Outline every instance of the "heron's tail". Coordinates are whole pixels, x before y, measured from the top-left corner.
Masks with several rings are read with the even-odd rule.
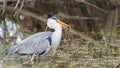
[[[15,45],[11,46],[6,49],[5,50],[5,55],[9,55],[17,53],[16,52],[17,47],[18,46]]]

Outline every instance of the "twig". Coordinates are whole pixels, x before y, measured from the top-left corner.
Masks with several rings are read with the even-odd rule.
[[[22,0],[22,2],[20,8],[18,12],[18,15],[20,13],[24,5],[24,0]]]
[[[3,6],[2,17],[5,13],[6,9],[6,0],[3,0]]]
[[[113,68],[120,68],[120,63],[118,64]]]
[[[6,2],[17,2],[19,0],[6,0]],[[31,1],[33,0],[25,0],[25,2]],[[3,2],[5,0],[0,0],[0,2]]]
[[[6,36],[6,30],[7,32],[6,25],[5,18],[6,6],[7,2],[6,4],[6,0],[3,0],[3,9],[2,14],[3,22],[2,20],[3,28],[3,35],[4,45],[6,41],[5,42]]]
[[[101,20],[103,18],[95,17],[86,17],[76,16],[64,15],[60,15],[62,16],[57,16],[61,18],[72,19],[77,19],[90,20]]]
[[[74,0],[78,2],[83,2],[84,3],[97,9],[107,14],[108,12],[97,6],[88,2],[84,0],[80,1],[81,0]]]
[[[45,32],[46,32],[48,28],[46,25]]]
[[[31,62],[31,60],[30,60],[28,61],[27,61],[19,65],[20,66],[24,65]]]
[[[13,11],[15,12],[20,2],[20,0],[17,0],[17,2]]]

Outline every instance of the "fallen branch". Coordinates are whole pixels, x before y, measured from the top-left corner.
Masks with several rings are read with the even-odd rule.
[[[29,16],[36,19],[46,23],[48,21],[46,20],[48,19],[44,18],[38,14],[37,14],[25,9],[22,9],[20,13],[24,15]],[[92,38],[88,37],[90,36],[84,35],[78,31],[77,31],[73,29],[71,29],[70,32],[75,35],[82,37],[81,38],[86,40],[94,44],[95,45],[101,45],[99,43]],[[7,7],[7,10],[14,10],[14,7]],[[16,9],[17,12],[19,9]],[[1,5],[0,7],[2,7]]]

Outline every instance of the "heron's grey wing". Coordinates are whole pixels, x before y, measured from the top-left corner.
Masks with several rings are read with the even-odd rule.
[[[48,51],[49,49],[50,51],[52,40],[51,42],[51,38],[52,37],[48,36],[47,37],[43,39],[40,43],[40,47],[39,45],[37,46],[35,47],[37,48],[34,48],[35,52],[34,50],[34,54],[39,55],[40,55]]]
[[[47,44],[48,42],[46,42],[46,39],[47,37],[52,35],[52,32],[40,32],[40,33],[35,34],[29,37],[24,40],[20,44],[18,44],[18,50],[17,53],[21,53],[21,54],[23,53],[23,54],[32,54],[37,51],[36,50],[40,50],[40,51],[43,51],[47,47]],[[46,44],[46,45],[45,45]],[[44,46],[43,45],[44,45]],[[41,49],[41,50],[40,49]],[[42,49],[43,49],[43,50]]]
[[[43,48],[44,49],[44,47],[46,47],[47,45],[44,46],[44,47],[43,47],[43,42],[45,42],[44,45],[45,43],[47,44],[49,42],[45,41],[46,39],[44,38],[48,37],[52,35],[52,32],[40,32],[33,35],[32,35],[20,42],[20,43],[18,43],[17,45],[13,46],[12,47],[8,48],[10,50],[12,49],[13,52],[15,53],[21,53],[21,54],[33,54],[35,52],[35,49],[36,47],[38,48],[38,47],[41,47],[38,49]],[[9,50],[7,54],[9,54]],[[14,47],[13,49],[12,47]],[[47,42],[47,43],[46,43]],[[41,50],[42,51],[42,50]]]
[[[50,36],[47,36],[43,38],[42,39],[41,41],[37,40],[34,41],[31,47],[25,48],[25,46],[19,48],[17,52],[19,54],[33,54],[40,55],[44,52],[45,52],[49,49],[51,48],[50,42],[47,38]]]
[[[40,32],[30,36],[25,39],[16,45],[20,46],[23,45],[27,46],[28,44],[28,46],[32,44],[35,45],[32,43],[35,43],[35,41],[41,41],[44,37],[49,36],[53,35],[51,34],[53,33],[49,31],[47,32]]]

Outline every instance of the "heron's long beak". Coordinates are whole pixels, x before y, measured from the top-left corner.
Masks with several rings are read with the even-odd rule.
[[[71,26],[59,20],[57,20],[57,23],[61,24],[63,27],[67,28],[71,28]]]

